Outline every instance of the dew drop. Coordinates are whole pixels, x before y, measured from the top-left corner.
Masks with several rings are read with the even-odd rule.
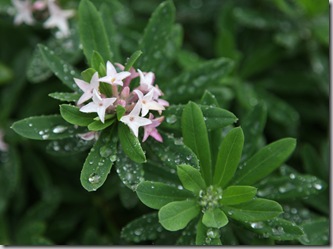
[[[250,224],[252,228],[257,229],[262,229],[263,227],[263,223],[259,222],[254,222]]]
[[[313,185],[315,189],[320,190],[324,187],[320,184],[316,183]]]
[[[43,136],[42,134],[42,139],[45,140],[49,138],[49,135],[48,134],[44,134]]]
[[[68,129],[68,127],[59,125],[59,126],[54,127],[52,131],[54,133],[58,134],[63,132]]]
[[[166,122],[170,124],[175,124],[173,123],[177,122],[177,119],[176,115],[171,115],[166,118]]]
[[[90,183],[95,184],[99,182],[101,177],[98,175],[94,173],[92,173],[89,177],[88,179]]]
[[[101,156],[105,158],[111,156],[112,150],[109,146],[104,145],[104,146],[101,147],[99,152]]]

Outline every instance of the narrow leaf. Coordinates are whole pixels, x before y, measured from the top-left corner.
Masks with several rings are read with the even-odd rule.
[[[71,89],[75,91],[79,91],[80,90],[73,80],[73,78],[77,78],[80,76],[78,72],[72,66],[68,64],[57,56],[55,55],[54,51],[51,50],[47,47],[39,43],[38,47],[41,54],[48,66],[55,75],[67,86]]]
[[[142,53],[143,52],[139,50],[135,52],[134,52],[128,60],[127,60],[124,71],[129,71],[133,66],[137,60],[138,60]]]
[[[196,154],[200,162],[200,169],[201,173],[207,184],[210,184],[212,179],[210,147],[208,137],[207,131],[203,115],[199,106],[193,102],[189,102],[185,107],[182,116],[182,131],[184,143],[186,145]]]
[[[217,208],[214,209],[208,209],[204,214],[202,220],[203,224],[208,227],[216,228],[220,228],[228,224],[228,219],[227,217],[221,209]]]
[[[249,186],[229,186],[228,188],[223,191],[223,197],[220,203],[224,205],[233,205],[238,204],[252,200],[255,197],[257,190],[255,187]]]
[[[73,135],[79,132],[75,127],[67,122],[59,115],[49,115],[47,116],[39,116],[31,117],[18,121],[13,124],[11,128],[17,133],[22,136],[30,139],[43,140],[47,140],[62,139]]]
[[[284,138],[267,145],[259,151],[242,165],[236,173],[234,178],[233,183],[239,185],[251,185],[255,183],[268,175],[284,163],[288,158],[294,150],[296,146],[296,140],[292,138]]]
[[[121,146],[122,149],[129,158],[134,161],[138,163],[142,163],[146,162],[146,157],[144,152],[138,139],[129,129],[126,125],[120,122],[119,123],[118,130],[118,134]]]
[[[199,170],[195,169],[193,166],[182,164],[184,165],[178,165],[177,168],[177,173],[182,183],[185,188],[186,189],[197,194],[201,191],[200,190],[206,189],[206,185],[203,178],[202,177]]]
[[[109,43],[103,22],[101,17],[95,6],[88,0],[82,0],[79,5],[79,27],[80,39],[83,47],[83,51],[85,56],[91,66],[93,51],[95,50],[102,56],[105,61],[109,60],[112,55],[110,50]]]
[[[140,183],[137,187],[136,191],[139,198],[144,204],[151,208],[155,209],[159,209],[170,202],[182,200],[193,197],[192,193],[186,190],[178,189],[178,188],[162,183],[145,181]]]
[[[182,201],[178,201],[172,202],[162,207],[158,213],[159,221],[165,229],[169,230],[170,231],[176,231],[185,228],[190,221],[196,217],[199,213],[200,212],[200,208],[197,203],[196,200],[186,200]]]
[[[244,139],[243,130],[239,127],[238,127],[231,130],[226,136],[223,140],[220,146],[215,168],[213,183],[219,186],[224,187],[227,185],[234,175],[235,173],[241,157],[243,147]]]
[[[277,216],[283,212],[282,207],[277,202],[270,200],[257,198],[248,202],[242,203],[237,205],[227,206],[223,206],[222,209],[230,218],[240,221],[251,221],[249,222],[261,221],[271,219]]]
[[[91,63],[92,68],[96,70],[96,72],[97,70],[100,76],[105,75],[105,69],[104,72],[102,72],[98,69],[100,69],[100,64],[105,65],[105,63],[102,57],[98,52],[94,50],[92,54]]]
[[[197,246],[204,245],[210,246],[217,245],[221,245],[220,234],[220,230],[215,228],[209,228],[204,225],[202,221],[202,219],[200,219],[197,225],[196,235],[196,239],[195,243]]]
[[[62,117],[68,122],[75,125],[83,126],[87,126],[94,121],[94,119],[96,116],[96,114],[90,113],[84,113],[80,111],[79,112],[79,108],[75,106],[67,104],[63,104],[61,105],[60,106],[60,112]]]
[[[51,93],[47,96],[49,96],[53,98],[61,101],[70,102],[77,102],[81,95],[80,93],[76,93],[62,92],[53,92],[55,93]]]
[[[84,188],[88,191],[94,191],[103,185],[107,177],[110,172],[112,166],[116,159],[117,151],[117,136],[115,136],[114,129],[105,129],[101,134],[99,138],[91,150],[86,159],[83,166],[80,177],[81,183]]]
[[[114,117],[109,119],[108,119],[103,123],[99,120],[94,121],[88,125],[88,129],[91,131],[97,131],[102,130],[108,127],[114,123],[115,122],[115,118]]]

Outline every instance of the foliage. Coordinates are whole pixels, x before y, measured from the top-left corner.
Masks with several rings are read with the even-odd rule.
[[[8,245],[45,245],[60,244],[83,245],[137,244],[174,245],[329,245],[329,182],[328,99],[329,95],[328,28],[328,1],[295,0],[253,1],[227,0],[191,1],[163,1],[74,0],[57,2],[63,7],[77,10],[74,18],[69,19],[70,35],[59,38],[56,29],[43,29],[44,16],[33,15],[38,19],[35,25],[14,25],[10,0],[0,3],[0,26],[5,38],[0,40],[0,101],[2,108],[0,115],[0,218],[0,243]],[[110,76],[110,63],[117,71],[114,77],[128,75],[116,86],[104,81],[99,81],[96,93],[80,103],[86,91],[80,85],[80,81],[92,86],[94,81]],[[113,99],[114,105],[106,107],[102,116],[100,112],[83,112],[83,107],[96,102],[97,94],[102,100]],[[160,104],[145,114],[142,99],[150,92],[143,87],[151,87],[161,95],[150,100]],[[147,123],[135,128],[123,120],[132,114]],[[136,103],[140,103],[141,116],[133,114]],[[142,83],[152,75],[151,85]],[[155,121],[153,130],[146,128]]]

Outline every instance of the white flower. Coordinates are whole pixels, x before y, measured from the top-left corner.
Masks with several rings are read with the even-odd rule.
[[[149,92],[148,92],[144,97],[142,92],[138,90],[134,90],[134,92],[138,95],[139,101],[142,105],[142,116],[146,116],[146,115],[149,111],[150,110],[155,110],[160,111],[165,110],[164,106],[153,100],[154,91],[153,89]]]
[[[118,85],[123,86],[123,80],[127,77],[131,75],[131,73],[129,72],[123,72],[117,73],[116,69],[115,68],[112,64],[111,62],[107,61],[107,66],[106,70],[107,75],[106,76],[99,79],[100,82],[103,82],[108,83],[112,85]]]
[[[93,98],[92,96],[93,101],[82,107],[80,109],[81,112],[89,113],[96,112],[98,115],[102,123],[104,123],[106,109],[113,104],[116,100],[116,98],[101,98],[96,89],[94,89],[93,92]]]
[[[93,92],[95,88],[98,92],[99,85],[98,76],[98,72],[95,72],[90,81],[90,84],[80,79],[74,78],[75,83],[77,84],[80,89],[84,92],[82,96],[80,98],[77,103],[79,105],[93,97]]]
[[[12,0],[12,2],[17,12],[14,20],[14,24],[17,25],[24,23],[30,25],[31,25],[35,22],[34,21],[32,14],[32,8],[31,1],[29,0],[23,0],[25,1],[17,0]]]
[[[144,92],[148,92],[152,90],[153,90],[154,94],[154,99],[155,99],[162,95],[162,94],[161,90],[157,87],[153,86],[155,79],[155,75],[153,72],[149,72],[144,74],[140,69],[137,69],[138,73],[139,71],[140,79],[140,85],[139,89]]]
[[[56,27],[59,29],[60,35],[61,37],[65,37],[69,35],[70,34],[68,22],[67,18],[68,19],[74,15],[74,10],[63,10],[56,4],[54,0],[48,0],[48,7],[50,15],[50,16],[45,22],[43,25],[46,28],[52,28]]]
[[[122,117],[120,120],[122,122],[129,126],[129,127],[132,131],[137,138],[138,136],[138,131],[139,127],[148,125],[152,123],[153,122],[149,119],[140,117],[139,115],[141,107],[141,103],[139,101],[134,107],[132,111],[127,115]]]

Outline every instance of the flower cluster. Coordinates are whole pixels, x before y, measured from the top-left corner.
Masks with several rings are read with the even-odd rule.
[[[57,34],[59,38],[66,37],[70,34],[68,19],[74,16],[74,10],[62,10],[55,0],[38,0],[32,3],[31,0],[11,0],[14,6],[16,11],[14,22],[17,25],[24,23],[28,25],[32,25],[36,23],[36,21],[43,21],[43,27],[48,29],[59,28]]]
[[[103,124],[110,117],[117,112],[117,106],[121,106],[125,113],[119,120],[127,125],[136,137],[138,137],[139,126],[144,128],[143,142],[150,136],[162,143],[162,138],[156,129],[164,120],[163,116],[155,118],[151,111],[156,111],[160,116],[165,107],[169,106],[168,102],[160,98],[163,94],[156,84],[154,87],[155,76],[153,72],[143,72],[138,69],[137,72],[133,67],[128,71],[124,71],[124,66],[120,64],[115,64],[118,69],[118,72],[114,65],[108,61],[106,65],[106,76],[99,78],[98,72],[94,73],[89,83],[75,77],[74,81],[83,92],[77,103],[80,107],[80,111],[86,113],[97,113],[99,119]],[[107,96],[100,91],[100,82],[107,83],[112,90],[112,96]],[[131,90],[130,85],[136,77],[140,78],[138,86]],[[89,99],[90,101],[86,103]]]

